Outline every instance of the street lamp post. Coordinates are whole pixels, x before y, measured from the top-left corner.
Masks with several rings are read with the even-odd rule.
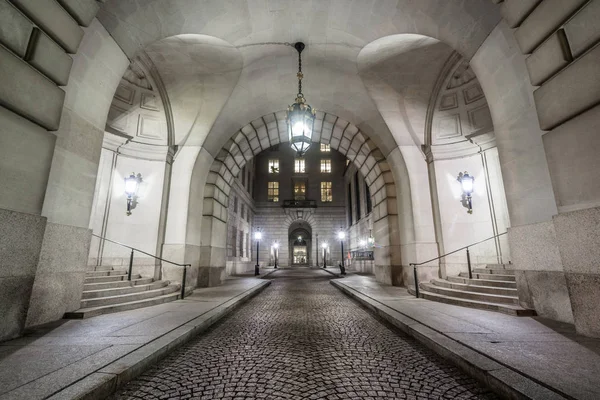
[[[259,270],[259,244],[262,237],[262,232],[261,232],[257,230],[254,235],[254,236],[256,240],[256,246],[257,250],[255,270],[255,276],[256,276],[260,275]]]
[[[318,255],[319,249],[318,251],[319,247],[318,234],[316,234],[316,265],[318,268],[319,264]]]
[[[341,275],[345,275],[346,274],[345,270],[344,255],[344,251],[343,242],[345,238],[345,232],[341,229],[338,233],[338,238],[340,239],[341,247],[341,257],[342,255],[340,266],[339,264],[340,269],[340,273]]]
[[[273,246],[275,250],[275,257],[274,268],[276,269],[279,267],[277,266],[278,260],[278,252],[279,244],[277,241]]]
[[[323,249],[323,268],[326,268],[326,262],[327,246],[328,248],[327,243],[324,242],[322,245]]]

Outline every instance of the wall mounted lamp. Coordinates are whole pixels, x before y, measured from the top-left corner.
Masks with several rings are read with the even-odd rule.
[[[126,215],[129,216],[132,214],[131,210],[137,207],[138,192],[139,186],[142,181],[142,177],[140,173],[137,174],[133,173],[130,176],[125,178],[125,192],[127,196],[127,210]]]
[[[472,206],[472,195],[474,188],[474,177],[470,176],[466,170],[464,173],[459,173],[457,179],[461,184],[462,190],[463,192],[461,201],[464,207],[467,208],[467,212],[471,214],[473,213]]]
[[[374,238],[372,234],[372,229],[369,229],[369,236],[367,240],[368,247],[373,248],[375,243]]]

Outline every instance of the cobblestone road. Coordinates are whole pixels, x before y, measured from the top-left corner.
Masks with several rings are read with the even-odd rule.
[[[306,269],[279,270],[274,273],[272,285],[205,334],[192,341],[135,380],[126,385],[114,398],[121,399],[497,399],[489,391],[412,339],[390,329],[375,319],[366,311],[329,284],[331,276],[322,271]]]

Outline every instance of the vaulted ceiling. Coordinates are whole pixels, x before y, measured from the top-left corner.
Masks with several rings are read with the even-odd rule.
[[[203,146],[214,156],[240,128],[263,115],[278,111],[293,102],[296,92],[297,52],[287,44],[303,40],[308,46],[303,54],[304,92],[309,103],[317,109],[334,114],[352,123],[368,135],[385,155],[399,145],[419,145],[424,143],[425,114],[434,85],[445,64],[455,50],[469,60],[501,18],[496,7],[490,0],[320,0],[308,1],[274,0],[106,0],[99,14],[100,20],[131,60],[141,52],[145,52],[155,65],[164,83],[172,107],[176,144]]]

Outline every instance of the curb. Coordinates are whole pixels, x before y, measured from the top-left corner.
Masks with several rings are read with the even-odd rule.
[[[336,277],[341,279],[345,277],[343,276],[338,273],[333,272],[323,268],[317,268],[322,271],[326,272]]]
[[[259,279],[265,279],[271,275],[272,274],[278,271],[280,269],[274,269],[272,270],[261,275],[260,275]]]
[[[207,329],[241,305],[259,293],[272,283],[266,279],[254,287],[221,304],[201,315],[183,324],[151,342],[116,360],[49,397],[50,400],[78,399],[93,400],[104,399],[112,394],[124,384],[142,374],[145,370],[165,357],[178,347],[192,339]]]
[[[530,399],[549,400],[570,398],[538,383],[529,377],[513,370],[482,354],[419,322],[365,295],[337,280],[331,280],[330,283],[374,314],[415,339],[445,359],[458,366],[469,375],[487,386],[497,393],[509,399],[521,400]]]

